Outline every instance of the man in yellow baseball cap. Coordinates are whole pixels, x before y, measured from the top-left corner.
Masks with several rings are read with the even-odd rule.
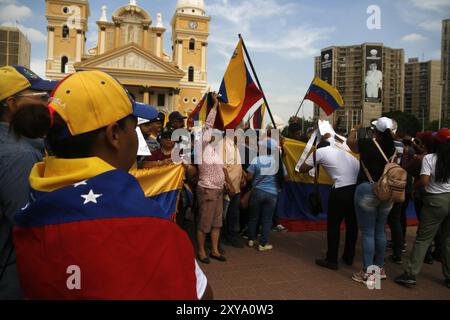
[[[13,112],[22,105],[30,103],[48,103],[49,92],[57,85],[58,81],[43,80],[31,70],[22,66],[6,66],[0,68],[0,104],[1,108],[0,115],[0,120],[4,122],[8,122]]]
[[[24,295],[31,299],[156,299],[195,300],[210,296],[206,278],[195,262],[192,244],[184,232],[174,223],[166,218],[159,203],[146,197],[136,178],[127,173],[136,161],[138,146],[136,130],[137,118],[157,116],[156,111],[144,105],[135,103],[128,92],[112,77],[101,71],[82,71],[69,76],[60,82],[52,93],[48,107],[25,106],[19,109],[12,121],[12,128],[20,135],[30,137],[45,136],[48,148],[54,155],[35,165],[30,175],[31,203],[15,215],[14,241],[16,248],[18,270]],[[79,285],[67,286],[69,276],[66,272],[68,266],[78,266],[82,272]]]
[[[57,82],[43,80],[27,68],[19,66],[0,67],[0,249],[0,299],[20,299],[22,295],[17,274],[15,252],[12,240],[13,215],[28,202],[29,190],[28,176],[34,164],[42,160],[44,149],[43,139],[31,139],[23,138],[19,139],[9,132],[10,122],[14,113],[22,106],[30,103],[44,105],[48,102],[49,91],[53,89]]]

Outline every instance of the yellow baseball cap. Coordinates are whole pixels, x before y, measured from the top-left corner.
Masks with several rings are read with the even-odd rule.
[[[28,68],[21,66],[6,66],[0,68],[0,102],[7,98],[16,94],[26,89],[30,89],[40,91],[52,91],[59,81],[44,80],[38,76]]]
[[[122,85],[115,79],[106,73],[99,71],[81,71],[68,76],[59,83],[51,94],[49,106],[53,108],[65,121],[72,136],[78,135],[96,130],[107,126],[130,115],[149,118],[153,117],[157,117],[157,111],[152,107],[135,102]]]

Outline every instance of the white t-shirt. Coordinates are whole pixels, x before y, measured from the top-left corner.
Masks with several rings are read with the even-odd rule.
[[[316,161],[323,167],[334,182],[334,188],[340,188],[356,184],[360,168],[359,161],[353,156],[346,151],[328,146],[317,150]],[[309,166],[314,167],[312,152],[310,156],[305,163]]]
[[[430,154],[425,156],[423,160],[422,165],[421,175],[430,176],[430,181],[426,189],[427,192],[433,194],[450,193],[450,181],[446,183],[439,183],[435,181],[436,168],[437,158],[437,154]]]

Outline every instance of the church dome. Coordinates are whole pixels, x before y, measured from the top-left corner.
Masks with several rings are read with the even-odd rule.
[[[178,0],[176,8],[176,11],[179,13],[191,14],[196,15],[204,15],[205,13],[205,5],[204,0]]]

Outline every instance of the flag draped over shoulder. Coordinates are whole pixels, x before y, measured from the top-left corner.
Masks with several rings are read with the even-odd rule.
[[[242,38],[241,39],[232,57],[224,76],[219,92],[221,96],[220,101],[220,113],[224,128],[225,129],[235,129],[240,123],[252,106],[261,99],[263,98],[263,94],[256,85],[248,70],[245,61]]]
[[[266,107],[265,103],[263,103],[255,112],[253,116],[253,128],[256,129],[262,129]]]
[[[158,299],[197,300],[194,254],[193,246],[186,234],[174,223],[167,218],[168,207],[163,199],[169,188],[176,186],[162,187],[156,183],[154,188],[147,187],[148,191],[157,196],[153,199],[146,197],[136,178],[121,170],[117,170],[98,158],[86,159],[54,159],[50,157],[33,167],[30,179],[31,190],[30,203],[15,215],[14,243],[16,249],[17,265],[23,292],[27,299],[72,299],[151,300]],[[182,175],[181,169],[175,168],[170,178],[176,180]]]
[[[148,169],[134,170],[130,171],[130,174],[134,176],[138,181],[144,192],[146,197],[154,200],[163,208],[163,216],[175,220],[177,206],[180,190],[184,187],[185,170],[182,164],[169,164],[171,165],[160,166]]]
[[[315,77],[307,93],[305,98],[314,102],[322,108],[328,117],[330,115],[338,109],[343,106],[344,102],[338,90],[333,87],[326,82],[317,77]]]

